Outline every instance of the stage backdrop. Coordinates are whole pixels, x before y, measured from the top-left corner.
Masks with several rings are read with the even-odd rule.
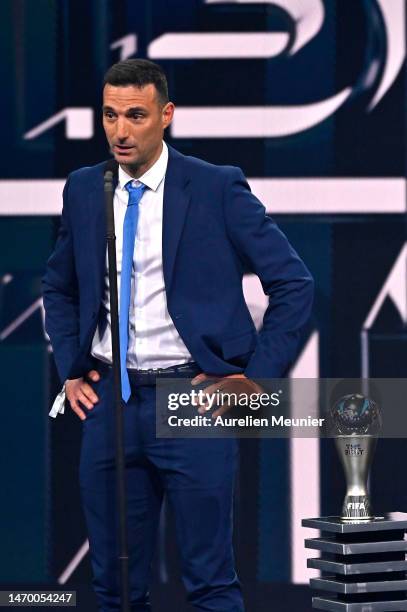
[[[240,1],[197,0],[2,0],[0,7],[3,153],[0,160],[0,237],[2,246],[0,296],[0,351],[3,397],[0,474],[3,490],[0,518],[0,578],[3,582],[71,584],[89,580],[89,562],[77,483],[80,422],[70,413],[51,422],[46,413],[60,386],[44,329],[40,279],[58,230],[62,187],[69,172],[109,157],[101,125],[101,83],[105,70],[117,60],[132,57],[149,58],[161,64],[168,74],[170,95],[176,106],[175,120],[166,135],[167,142],[185,154],[195,155],[214,163],[240,165],[254,191],[291,240],[315,276],[317,290],[314,313],[302,351],[291,375],[316,377],[405,376],[407,302],[406,259],[405,0],[296,0]],[[338,512],[345,486],[331,441],[244,441],[237,493],[236,548],[241,577],[250,592],[278,583],[289,592],[308,579],[303,542],[308,533],[300,527],[301,517]],[[407,451],[404,441],[381,442],[372,481],[377,511],[407,509],[407,489],[399,453]],[[164,510],[154,577],[162,586],[175,580],[174,545],[170,518]],[[244,291],[259,326],[266,301],[257,279],[247,276]],[[311,605],[305,597],[304,611]]]

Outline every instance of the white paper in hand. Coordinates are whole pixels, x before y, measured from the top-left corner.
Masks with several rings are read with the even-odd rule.
[[[65,405],[66,394],[65,389],[65,383],[57,396],[56,397],[51,409],[49,413],[49,416],[56,418],[56,417],[59,413],[63,414],[64,413]]]

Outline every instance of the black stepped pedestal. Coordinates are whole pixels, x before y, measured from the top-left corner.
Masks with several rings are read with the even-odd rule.
[[[321,557],[308,559],[306,566],[321,570],[321,577],[311,579],[310,586],[322,593],[312,599],[312,608],[334,612],[380,612],[407,611],[407,541],[405,535],[407,528],[407,513],[392,513],[383,517],[379,517],[369,521],[343,521],[338,517],[325,517],[306,519],[302,521],[302,526],[320,530],[322,537],[305,539],[305,547],[320,551]]]

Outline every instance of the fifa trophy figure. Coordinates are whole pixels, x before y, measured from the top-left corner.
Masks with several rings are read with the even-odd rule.
[[[367,487],[368,477],[374,454],[381,425],[381,415],[379,407],[374,401],[360,394],[351,394],[343,397],[336,402],[331,410],[331,420],[335,437],[335,442],[345,474],[347,486],[341,517],[343,521],[366,521],[374,519]]]

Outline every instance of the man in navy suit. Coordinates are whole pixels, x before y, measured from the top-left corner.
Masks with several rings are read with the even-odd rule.
[[[309,271],[251,191],[239,167],[216,166],[199,159],[182,155],[163,141],[164,130],[172,121],[175,106],[168,99],[167,81],[161,68],[148,60],[125,60],[111,67],[106,75],[103,96],[103,125],[111,152],[119,165],[114,198],[118,276],[121,306],[129,299],[129,308],[119,312],[125,331],[124,375],[130,386],[124,412],[132,610],[149,611],[148,581],[160,510],[164,494],[174,512],[184,582],[191,605],[201,611],[242,612],[244,607],[232,551],[232,498],[238,451],[236,439],[159,439],[155,433],[155,378],[161,376],[190,376],[194,383],[204,383],[211,375],[219,377],[224,390],[238,378],[242,386],[253,391],[252,379],[283,377],[296,357],[301,333],[309,317],[314,286]],[[64,189],[62,220],[56,247],[49,260],[43,282],[46,328],[51,340],[57,366],[70,406],[83,422],[80,473],[82,499],[89,536],[94,586],[101,611],[120,610],[114,469],[114,436],[112,360],[103,182],[105,163],[77,170],[69,176]],[[269,299],[261,331],[257,333],[242,293],[242,276],[247,271],[257,274]],[[127,216],[133,202],[137,202],[136,237],[130,238]]]

